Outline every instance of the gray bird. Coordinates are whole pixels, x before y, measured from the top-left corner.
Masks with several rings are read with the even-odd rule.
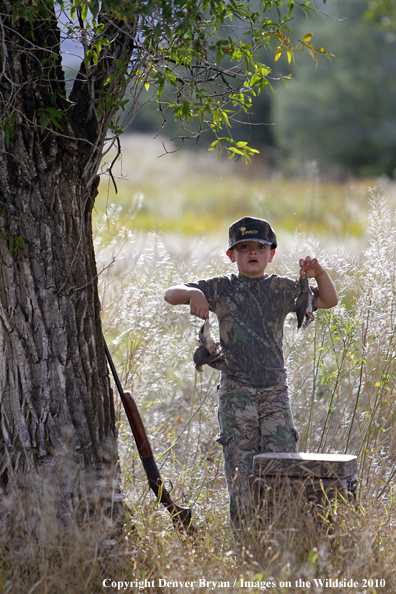
[[[219,343],[214,341],[213,337],[211,336],[209,319],[208,321],[207,319],[198,332],[198,346],[194,353],[193,358],[197,371],[202,372],[203,370],[202,365],[206,364],[215,369],[220,371],[224,371],[228,370],[223,353],[222,352]]]
[[[316,302],[318,295],[318,289],[310,286],[308,278],[305,276],[300,276],[297,282],[300,287],[300,291],[296,298],[293,310],[297,314],[298,330],[302,325],[305,329],[314,319],[314,313]]]

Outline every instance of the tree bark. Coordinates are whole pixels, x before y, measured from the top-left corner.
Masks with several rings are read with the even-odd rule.
[[[12,138],[6,139],[5,128],[0,133],[0,209],[7,207],[0,221],[0,322],[0,483],[4,487],[26,473],[45,474],[55,479],[63,499],[69,507],[96,490],[104,475],[112,481],[116,474],[117,454],[114,409],[103,345],[95,258],[92,235],[92,212],[99,181],[96,175],[106,131],[106,123],[113,114],[106,112],[98,119],[93,101],[108,75],[115,69],[117,56],[127,56],[133,49],[127,36],[113,36],[113,46],[87,76],[83,65],[69,102],[65,94],[65,83],[60,58],[60,35],[55,18],[34,20],[34,38],[29,35],[30,25],[19,19],[12,25],[5,1],[0,1],[1,23],[1,116],[6,119],[11,109],[15,119]],[[61,113],[62,132],[49,120],[44,132],[42,116],[53,106]],[[24,238],[25,247],[15,249],[17,236]]]

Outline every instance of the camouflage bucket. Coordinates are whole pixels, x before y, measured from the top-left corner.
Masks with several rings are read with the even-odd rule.
[[[302,494],[310,501],[321,506],[332,503],[336,498],[343,501],[356,499],[357,489],[357,457],[352,455],[307,453],[266,453],[255,456],[253,460],[253,470],[249,480],[257,504],[269,496],[275,499],[283,498],[287,495],[293,497]]]

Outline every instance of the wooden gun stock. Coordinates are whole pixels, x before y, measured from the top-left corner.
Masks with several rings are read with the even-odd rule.
[[[121,384],[105,340],[104,339],[105,352],[130,425],[138,450],[143,465],[146,472],[150,488],[152,489],[159,502],[163,504],[170,513],[173,521],[177,528],[182,528],[189,534],[196,532],[191,523],[191,509],[177,506],[172,500],[164,485],[154,458],[152,449],[135,401],[131,393],[123,391]]]

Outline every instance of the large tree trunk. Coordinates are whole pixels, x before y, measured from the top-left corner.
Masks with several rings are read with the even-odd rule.
[[[87,489],[97,490],[97,479],[105,475],[111,479],[116,471],[117,457],[114,410],[103,346],[91,217],[98,184],[96,172],[105,135],[105,118],[99,121],[93,108],[93,89],[101,88],[119,56],[131,51],[127,37],[115,43],[87,78],[83,67],[71,97],[75,105],[66,100],[64,78],[59,55],[59,32],[55,18],[37,20],[34,25],[34,44],[28,39],[29,24],[18,19],[14,25],[6,14],[6,2],[0,1],[2,17],[1,94],[1,116],[6,118],[8,105],[13,105],[13,137],[7,139],[4,128],[0,134],[0,212],[4,204],[6,209],[1,218],[0,256],[0,484],[5,486],[27,472],[38,474],[44,469],[57,479],[63,498],[69,505],[87,495]],[[62,132],[49,121],[44,132],[42,115],[55,106],[62,114]],[[95,484],[88,483],[87,474],[95,476]],[[26,247],[16,243],[17,236],[23,238]],[[45,61],[51,55],[56,57],[52,62]]]
[[[25,248],[10,253],[6,241],[0,241],[0,376],[1,452],[8,478],[9,472],[30,470],[53,462],[54,453],[65,443],[75,466],[67,470],[73,474],[64,478],[63,489],[78,496],[79,472],[87,468],[98,469],[106,460],[113,463],[116,455],[113,405],[110,393],[108,376],[103,352],[96,270],[91,231],[91,208],[96,187],[84,191],[79,176],[78,155],[63,151],[53,142],[54,166],[47,169],[47,175],[37,175],[37,148],[30,149],[29,137],[17,132],[15,142],[18,147],[16,154],[22,168],[15,177],[13,167],[2,172],[15,192],[14,204],[7,208],[9,227],[25,239]]]

